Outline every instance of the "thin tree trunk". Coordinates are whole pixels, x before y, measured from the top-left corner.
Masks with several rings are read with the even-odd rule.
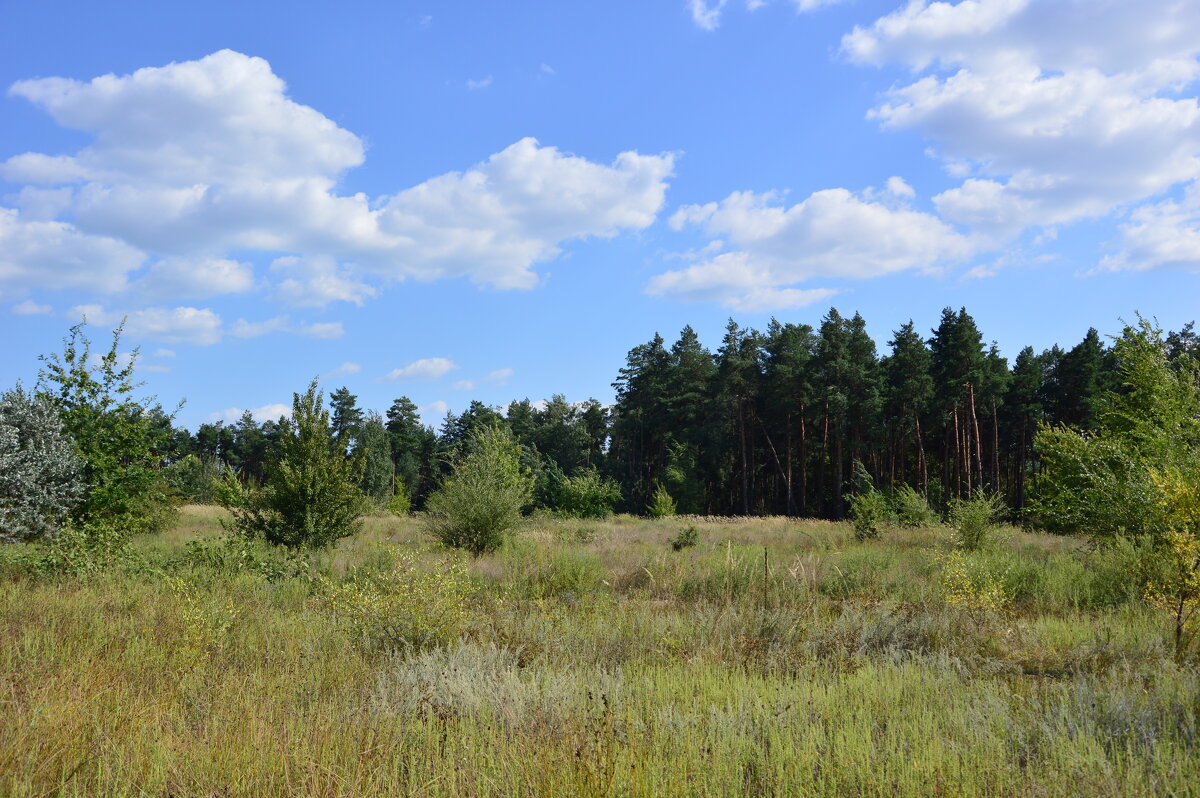
[[[978,488],[982,488],[984,479],[982,458],[980,429],[976,412],[974,391],[972,383],[968,383],[968,391],[972,423],[975,440],[975,462],[977,479],[975,483]]]
[[[922,495],[928,501],[928,480],[927,463],[925,458],[919,414],[914,414],[914,418],[916,433],[916,442],[918,458],[919,479],[919,483]]]

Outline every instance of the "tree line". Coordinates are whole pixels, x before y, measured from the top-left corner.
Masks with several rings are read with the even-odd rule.
[[[859,313],[847,318],[832,308],[817,326],[771,321],[764,332],[730,321],[716,351],[706,348],[689,325],[670,346],[659,334],[630,351],[613,384],[616,403],[570,402],[561,394],[539,404],[526,399],[495,408],[474,400],[461,414],[448,413],[437,430],[422,423],[416,406],[408,397],[398,397],[384,413],[363,409],[346,386],[330,393],[331,434],[348,456],[362,458],[362,491],[382,503],[401,491],[417,510],[447,474],[447,464],[479,429],[505,426],[521,447],[522,464],[535,478],[533,505],[555,510],[566,478],[589,472],[613,480],[620,489],[619,510],[644,514],[661,490],[669,494],[680,512],[715,515],[777,515],[846,518],[857,463],[881,489],[911,486],[937,508],[980,492],[999,495],[1015,514],[1026,508],[1028,485],[1042,466],[1033,443],[1039,427],[1067,426],[1084,432],[1097,429],[1097,398],[1123,388],[1115,350],[1092,328],[1071,348],[1022,349],[1011,363],[983,335],[968,311],[947,308],[926,337],[911,321],[894,331],[881,354]],[[247,412],[236,424],[207,423],[195,430],[172,429],[162,456],[173,465],[180,488],[198,499],[213,469],[233,469],[243,481],[262,483],[288,420],[257,422]],[[1164,337],[1169,362],[1200,356],[1198,338],[1191,324]]]

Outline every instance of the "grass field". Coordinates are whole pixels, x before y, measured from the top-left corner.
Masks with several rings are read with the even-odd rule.
[[[876,541],[856,542],[848,525],[783,519],[617,519],[601,522],[531,519],[513,544],[496,554],[467,560],[434,548],[414,519],[370,518],[363,533],[306,567],[264,547],[222,545],[218,510],[189,506],[168,534],[134,542],[139,560],[87,577],[36,577],[13,564],[0,565],[0,796],[717,795],[1200,795],[1200,676],[1193,657],[1175,658],[1167,619],[1144,604],[1141,561],[1132,550],[1092,552],[1079,540],[1004,530],[985,552],[956,556],[946,529],[886,530]],[[675,552],[667,542],[692,524],[699,543]]]

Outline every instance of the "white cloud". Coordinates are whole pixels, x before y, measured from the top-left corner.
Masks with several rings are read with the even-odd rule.
[[[869,278],[908,269],[929,269],[970,256],[973,250],[972,242],[932,215],[868,200],[841,188],[819,191],[791,207],[779,204],[777,195],[737,191],[719,203],[683,207],[669,220],[676,230],[689,225],[701,226],[708,235],[725,237],[735,249],[686,268],[659,274],[648,284],[648,293],[697,301],[717,301],[735,310],[762,311],[801,306],[830,297],[834,290],[788,287],[815,278]]]
[[[197,60],[82,81],[48,78],[17,82],[9,91],[46,110],[60,125],[91,134],[91,143],[71,155],[19,154],[0,164],[0,178],[25,185],[17,197],[22,211],[0,210],[0,290],[24,291],[34,287],[119,291],[148,256],[156,261],[142,284],[156,299],[194,297],[249,290],[253,277],[240,261],[254,251],[286,256],[302,275],[287,270],[274,295],[288,303],[311,307],[337,300],[359,303],[377,293],[365,278],[430,280],[463,276],[496,288],[530,288],[538,282],[531,268],[558,255],[566,242],[644,228],[656,219],[673,166],[673,156],[622,153],[608,166],[523,139],[466,172],[445,174],[387,197],[339,196],[334,189],[343,172],[364,162],[362,140],[312,108],[292,101],[266,61],[225,50]],[[187,272],[183,264],[201,265],[205,278]]]
[[[1120,0],[965,0],[956,4],[913,0],[900,9],[843,37],[843,52],[860,63],[906,65],[922,77],[893,89],[870,115],[889,128],[918,130],[936,141],[949,173],[966,181],[934,198],[941,215],[1002,241],[1029,227],[1064,224],[1107,215],[1120,207],[1151,198],[1200,175],[1200,108],[1194,96],[1181,93],[1200,76],[1200,4],[1161,0],[1131,3]]]
[[[441,357],[419,359],[402,367],[393,370],[384,378],[389,381],[410,380],[430,380],[439,378],[458,367],[452,360]]]
[[[40,305],[31,300],[25,300],[12,306],[11,310],[14,314],[21,315],[37,315],[52,313],[52,307],[48,305]]]
[[[134,284],[146,295],[159,298],[202,299],[229,294],[245,293],[254,287],[254,274],[250,264],[222,258],[194,258],[170,257],[153,263],[146,275]]]
[[[361,268],[395,280],[410,276],[425,280],[468,275],[474,282],[504,289],[533,287],[539,281],[531,266],[558,256],[563,242],[591,237],[611,237],[623,230],[640,230],[652,224],[665,199],[666,181],[673,169],[673,155],[645,156],[632,152],[621,153],[610,167],[598,164],[525,138],[466,172],[442,175],[391,197],[380,213],[380,229],[399,240],[391,259],[364,261]]]
[[[556,70],[551,66],[545,63],[541,63],[539,69],[542,74],[548,76],[553,76],[556,74]]]
[[[468,79],[466,82],[467,89],[471,91],[482,89],[489,87],[493,82],[493,77],[489,75],[481,79]]]
[[[153,351],[152,356],[158,358],[172,358],[176,357],[176,353],[174,350],[163,348],[159,348]]]
[[[905,199],[911,199],[915,198],[915,190],[904,179],[898,176],[891,176],[886,182],[886,189],[888,193],[898,198]]]
[[[281,315],[256,322],[250,322],[244,319],[238,319],[229,330],[230,334],[239,338],[254,338],[274,333],[290,333],[314,338],[333,339],[343,337],[344,328],[341,322],[292,324],[288,316]]]
[[[1121,237],[1120,250],[1115,254],[1104,257],[1099,264],[1099,269],[1112,271],[1123,270],[1143,271],[1164,268],[1176,268],[1200,271],[1200,184],[1191,183],[1181,201],[1169,200],[1137,208],[1131,215],[1130,222],[1120,225]]]
[[[73,289],[105,294],[119,291],[126,286],[128,275],[142,264],[145,256],[142,252],[114,238],[84,234],[68,223],[52,221],[25,221],[16,209],[0,208],[0,295],[19,295],[32,288]]]
[[[329,378],[352,375],[360,372],[362,368],[360,364],[347,361],[322,376]]]
[[[249,411],[256,422],[275,421],[282,417],[290,418],[292,414],[292,406],[284,403],[271,403],[258,408],[254,408]],[[242,408],[232,407],[219,412],[211,413],[208,418],[211,422],[222,421],[228,423],[236,423],[246,411]]]
[[[200,309],[192,307],[153,307],[125,312],[109,311],[98,304],[74,306],[68,314],[75,318],[85,317],[91,323],[109,326],[119,324],[124,318],[126,334],[136,340],[149,340],[170,343],[184,343],[201,346],[211,345],[220,342],[222,333],[222,322],[220,317],[210,309]]]
[[[454,390],[465,391],[473,390],[480,386],[487,385],[501,386],[505,385],[515,372],[512,368],[502,368],[493,371],[481,379],[475,380],[462,380],[455,383],[452,387]]]
[[[353,278],[349,270],[339,266],[333,258],[325,256],[314,256],[308,257],[287,256],[275,260],[271,265],[271,271],[290,275],[276,286],[275,297],[293,307],[315,307],[322,308],[334,301],[345,301],[361,307],[363,300],[377,295],[376,289]]]

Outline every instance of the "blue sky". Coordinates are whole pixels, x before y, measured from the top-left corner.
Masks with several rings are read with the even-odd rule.
[[[1161,0],[975,0],[953,3],[853,0],[665,0],[658,2],[123,3],[65,3],[0,1],[0,335],[0,375],[6,384],[36,376],[37,354],[56,350],[67,327],[86,312],[94,339],[128,316],[126,343],[141,349],[141,376],[166,405],[188,399],[179,420],[191,426],[249,409],[272,413],[316,374],[381,410],[400,394],[414,398],[431,424],[475,398],[497,405],[519,396],[608,399],[626,351],[659,331],[670,340],[689,322],[714,349],[727,317],[762,328],[770,318],[816,324],[829,307],[862,312],[881,347],[908,318],[927,331],[945,306],[966,306],[1004,352],[1078,342],[1090,325],[1110,334],[1139,310],[1173,329],[1196,317],[1200,292],[1200,4]]]

